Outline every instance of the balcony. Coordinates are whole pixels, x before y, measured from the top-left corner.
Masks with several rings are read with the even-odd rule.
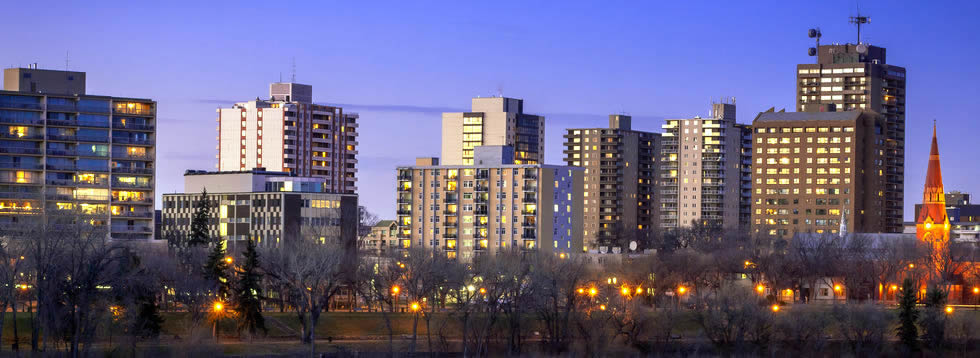
[[[118,217],[139,218],[153,218],[153,212],[147,211],[123,211],[111,214],[114,217]]]
[[[397,216],[398,215],[411,215],[412,211],[407,209],[400,209],[396,211]]]
[[[412,197],[410,196],[399,196],[397,199],[397,203],[402,204],[409,204],[413,202]]]
[[[148,226],[111,226],[111,233],[148,233],[146,234],[152,233],[152,228]]]
[[[12,162],[2,162],[0,165],[0,169],[20,169],[35,170],[39,170],[43,169],[43,165],[39,163],[34,163]]]
[[[477,228],[483,228],[488,227],[489,222],[483,222],[477,221],[473,223],[473,226]]]
[[[44,140],[44,134],[28,134],[12,133],[4,132],[0,134],[0,138],[7,139],[35,140]]]
[[[443,210],[443,214],[446,215],[456,215],[457,213],[458,212],[454,210],[450,210],[446,209],[448,210]]]
[[[477,172],[474,176],[475,179],[482,180],[486,180],[490,178],[490,176],[489,172]]]
[[[444,227],[450,228],[454,228],[458,227],[458,222],[456,222],[446,221],[448,222],[444,222]]]
[[[401,174],[396,178],[400,181],[411,181],[413,180],[413,176],[410,174]]]
[[[411,186],[407,186],[401,185],[396,189],[400,192],[409,192],[412,190]]]
[[[74,149],[48,149],[47,151],[47,155],[52,156],[77,156],[77,151]]]
[[[448,238],[452,239],[457,238],[457,234],[455,233],[443,233],[442,236],[444,238]]]
[[[152,175],[154,172],[152,168],[144,168],[122,167],[114,167],[111,169],[112,173],[122,173],[133,174]]]
[[[154,145],[154,139],[140,139],[124,137],[113,137],[112,140],[114,144],[123,144],[146,145],[150,145],[150,146]]]
[[[67,165],[47,164],[46,166],[47,170],[66,171],[76,171],[78,168],[74,165]]]
[[[6,117],[0,116],[0,123],[5,124],[13,124],[36,125],[44,125],[45,121],[39,118],[34,119],[32,118],[20,118]]]
[[[536,210],[532,209],[524,209],[521,211],[522,215],[529,216],[533,216],[537,214]]]
[[[45,106],[47,111],[70,112],[77,112],[77,108],[76,108],[75,104],[50,104],[50,103]]]
[[[27,148],[5,147],[0,147],[0,154],[17,154],[36,155],[40,155],[42,151],[38,148]]]
[[[42,110],[43,106],[39,103],[22,103],[8,102],[4,101],[0,103],[0,108],[24,109],[35,110]],[[33,97],[36,98],[38,97]]]
[[[489,191],[489,187],[485,185],[476,185],[475,187],[475,191],[480,192],[487,192]]]
[[[151,124],[139,124],[127,123],[115,122],[112,124],[112,128],[117,129],[135,130],[148,131],[153,131],[155,128],[155,126]]]
[[[5,191],[0,193],[0,198],[7,199],[30,199],[39,200],[41,197],[41,193],[37,192],[15,192]]]
[[[529,228],[536,228],[536,222],[526,220],[522,222],[522,227]]]
[[[526,231],[521,234],[522,239],[532,239],[530,240],[536,239],[536,233],[532,231]]]
[[[144,189],[153,189],[153,184],[149,182],[125,182],[115,181],[111,184],[113,188],[123,188]]]
[[[458,203],[458,197],[445,197],[444,199],[444,203],[449,204],[454,204]]]
[[[133,107],[117,106],[112,110],[113,114],[133,115],[142,116],[153,116],[156,110],[147,104],[143,104],[142,106]]]
[[[112,197],[112,202],[117,203],[127,203],[148,204],[152,204],[152,199],[148,197],[140,198],[130,198],[120,199],[116,197]]]
[[[95,136],[77,136],[77,141],[82,142],[89,142],[106,143],[110,142],[108,137]]]
[[[477,203],[487,203],[489,200],[488,196],[477,196],[475,197],[474,198],[474,202]]]
[[[528,192],[537,192],[537,185],[526,185],[523,187],[523,191]]]
[[[115,159],[120,159],[141,160],[153,160],[155,156],[151,153],[138,153],[125,152],[121,153],[112,153],[112,157]]]

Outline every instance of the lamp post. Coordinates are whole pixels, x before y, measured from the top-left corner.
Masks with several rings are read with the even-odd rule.
[[[221,316],[224,311],[224,304],[220,301],[215,301],[212,308],[214,314],[213,335],[214,335],[216,344],[219,342],[218,329],[218,321],[220,320]]]

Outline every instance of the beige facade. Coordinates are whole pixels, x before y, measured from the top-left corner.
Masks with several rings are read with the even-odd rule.
[[[796,102],[798,111],[810,111],[822,105],[833,104],[837,111],[862,110],[874,111],[882,117],[884,126],[882,130],[885,136],[884,159],[884,177],[888,189],[884,205],[888,229],[900,228],[902,224],[904,201],[904,173],[906,68],[887,64],[885,48],[863,44],[820,45],[817,52],[817,64],[797,64],[797,89]]]
[[[237,103],[231,108],[218,108],[218,141],[217,168],[221,171],[242,171],[258,168],[324,178],[331,192],[352,193],[356,191],[358,115],[344,112],[343,108],[312,104],[312,86],[293,83],[272,83],[270,87],[270,100],[257,100]]]
[[[544,163],[544,116],[525,114],[523,110],[523,100],[503,97],[488,97],[486,98],[473,98],[471,112],[442,113],[442,154],[441,159],[445,165],[473,165],[474,147],[481,146],[512,146],[514,150],[513,162],[517,164],[529,164]]]
[[[582,229],[582,169],[564,166],[499,164],[468,166],[454,165],[398,167],[397,216],[399,247],[421,246],[445,252],[448,257],[470,262],[475,255],[492,254],[506,249],[539,250],[561,253],[581,252],[583,248]]]
[[[650,230],[659,226],[659,207],[655,190],[657,181],[656,177],[657,159],[660,148],[660,134],[631,130],[631,116],[621,115],[609,115],[609,128],[572,128],[566,130],[564,146],[564,160],[567,165],[584,168],[583,205],[583,233],[586,249],[601,249],[613,246],[622,248],[641,231]]]
[[[715,103],[709,118],[668,119],[662,127],[660,174],[660,226],[665,228],[689,227],[693,222],[733,229],[747,226],[749,217],[751,153],[752,144],[749,126],[735,123],[735,103]]]
[[[797,233],[839,233],[843,213],[848,231],[865,233],[900,232],[902,226],[892,227],[889,223],[884,205],[887,192],[884,175],[885,166],[882,154],[886,141],[882,131],[885,124],[876,113],[860,111],[834,112],[771,112],[760,113],[753,123],[755,143],[753,183],[752,223],[753,231],[788,239]]]
[[[359,238],[358,248],[372,254],[380,254],[391,248],[397,248],[399,244],[397,236],[398,230],[398,226],[394,220],[381,220],[373,226],[368,234]]]

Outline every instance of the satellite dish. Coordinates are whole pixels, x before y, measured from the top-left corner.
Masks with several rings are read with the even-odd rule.
[[[808,36],[809,38],[813,38],[817,37],[817,30],[815,29],[809,29],[808,32]]]
[[[601,254],[605,254],[606,252],[606,248],[605,246],[601,246],[599,247],[599,251]]]
[[[856,50],[858,53],[865,54],[866,54],[868,50],[867,45],[863,44],[859,44],[856,46]]]
[[[632,241],[629,243],[629,247],[630,251],[636,251],[637,247],[637,243],[636,241]]]
[[[811,56],[815,56],[817,52],[817,49],[813,47],[812,47],[808,49],[808,55]]]

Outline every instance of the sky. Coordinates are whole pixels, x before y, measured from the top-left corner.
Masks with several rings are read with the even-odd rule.
[[[498,94],[525,99],[524,112],[546,116],[546,163],[560,165],[563,128],[605,126],[608,113],[631,113],[635,129],[659,132],[664,118],[687,118],[707,114],[711,102],[724,97],[736,97],[738,123],[750,123],[757,113],[772,107],[793,110],[795,95],[795,64],[815,61],[805,51],[814,44],[806,35],[807,28],[821,27],[824,43],[855,42],[856,30],[846,21],[858,8],[855,1],[757,1],[588,2],[580,1],[308,1],[164,1],[153,4],[130,1],[22,1],[3,21],[6,40],[0,49],[0,67],[16,67],[38,62],[40,68],[86,71],[88,94],[150,98],[158,101],[157,195],[183,191],[184,170],[216,168],[216,109],[258,97],[267,98],[269,83],[292,78],[294,62],[296,81],[312,85],[315,103],[338,104],[360,115],[358,185],[361,203],[384,219],[395,216],[395,166],[414,164],[414,157],[439,156],[441,112],[467,110],[472,97]],[[861,1],[860,10],[872,19],[862,30],[862,41],[887,48],[887,62],[907,68],[905,219],[911,220],[914,204],[920,202],[933,119],[938,122],[945,188],[970,192],[977,190],[980,171],[972,160],[980,125],[973,104],[980,95],[980,46],[972,16],[980,11],[980,3],[969,1],[929,2]]]

